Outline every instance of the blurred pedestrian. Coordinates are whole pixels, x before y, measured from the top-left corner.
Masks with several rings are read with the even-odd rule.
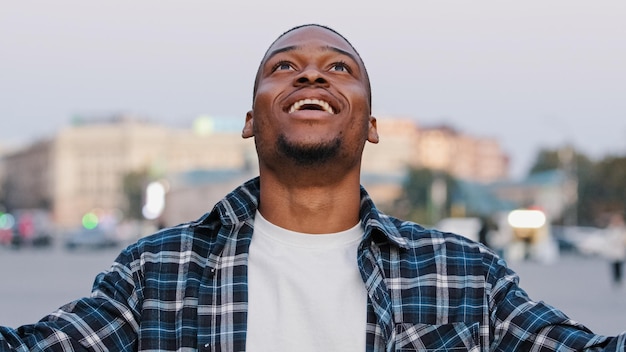
[[[491,230],[490,221],[487,217],[483,216],[481,217],[480,218],[480,228],[478,234],[478,238],[479,242],[488,247],[490,247],[489,241],[489,237]]]
[[[623,270],[624,262],[626,259],[626,227],[623,215],[620,213],[613,213],[610,218],[608,225],[605,230],[606,246],[606,255],[610,262],[611,271],[613,284],[616,286],[621,286],[623,282]]]

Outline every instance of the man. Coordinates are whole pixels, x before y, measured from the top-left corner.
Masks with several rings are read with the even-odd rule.
[[[69,304],[34,325],[0,329],[0,350],[108,350],[297,351],[398,351],[402,350],[507,351],[626,350],[626,334],[612,338],[597,336],[552,307],[530,300],[518,286],[518,278],[490,249],[461,237],[428,229],[381,214],[359,184],[361,155],[366,141],[377,143],[376,119],[372,115],[368,75],[359,54],[346,39],[327,27],[308,25],[287,31],[270,46],[261,63],[256,77],[252,110],[247,114],[242,136],[255,138],[261,175],[230,193],[210,212],[197,221],[163,230],[123,250],[109,271],[97,276],[92,296]]]

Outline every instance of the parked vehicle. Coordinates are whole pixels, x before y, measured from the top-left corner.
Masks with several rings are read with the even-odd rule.
[[[16,248],[27,247],[47,247],[51,246],[53,241],[52,232],[52,222],[50,221],[49,212],[41,209],[19,209],[12,212],[13,222],[11,230],[13,236],[10,245]]]
[[[553,233],[558,242],[559,246],[562,250],[573,252],[585,255],[604,255],[605,253],[610,247],[605,234],[605,230],[601,228],[590,226],[553,226]]]
[[[119,242],[112,232],[106,231],[98,227],[91,229],[82,228],[69,236],[65,243],[65,248],[69,250],[76,250],[80,249],[91,250],[97,250],[109,248],[113,248],[119,246]]]

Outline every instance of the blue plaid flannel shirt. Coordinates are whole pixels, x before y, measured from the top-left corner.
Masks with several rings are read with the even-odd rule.
[[[247,258],[259,192],[259,178],[249,181],[229,194],[208,213],[197,221],[166,229],[143,239],[123,250],[109,270],[97,275],[91,296],[69,303],[35,324],[16,328],[0,327],[0,351],[107,351],[245,351],[247,308]],[[626,351],[625,334],[614,337],[597,336],[552,307],[529,299],[524,291],[518,287],[518,277],[491,251],[460,236],[428,229],[384,215],[377,210],[366,192],[362,189],[360,216],[366,230],[356,259],[368,294],[366,344],[368,352],[378,351],[572,351],[587,350]]]

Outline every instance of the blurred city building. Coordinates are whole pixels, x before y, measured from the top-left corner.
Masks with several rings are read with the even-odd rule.
[[[14,209],[31,208],[48,209],[54,222],[61,226],[73,226],[80,224],[83,214],[97,209],[104,211],[118,211],[126,207],[128,200],[123,188],[123,179],[131,172],[146,172],[152,180],[167,179],[168,188],[167,203],[162,219],[169,225],[197,217],[239,183],[259,173],[253,141],[240,138],[243,120],[234,119],[199,117],[189,129],[175,129],[127,115],[120,115],[106,118],[78,121],[46,140],[41,140],[18,151],[11,152],[3,158],[4,168],[3,198],[6,206]],[[422,128],[412,118],[378,118],[378,127],[381,138],[379,145],[367,144],[363,157],[363,182],[376,202],[389,203],[398,197],[408,167],[422,167],[445,171],[458,178],[480,183],[486,183],[505,179],[508,174],[508,157],[495,139],[464,135],[447,126]]]
[[[399,197],[402,190],[402,181],[406,174],[407,168],[422,168],[446,172],[455,178],[480,184],[486,184],[508,178],[509,166],[509,157],[495,138],[472,136],[458,132],[449,126],[422,127],[412,118],[394,118],[384,117],[376,119],[380,140],[377,145],[366,144],[363,159],[363,183],[376,201],[384,205],[389,204]]]
[[[4,204],[2,204],[3,195],[6,190],[5,180],[6,178],[6,165],[5,156],[13,154],[25,148],[23,146],[19,145],[5,144],[0,142],[0,211],[4,211]]]
[[[144,171],[155,178],[191,169],[232,168],[245,168],[256,162],[253,143],[240,138],[240,130],[234,131],[227,122],[205,118],[196,123],[195,129],[174,129],[130,116],[114,116],[106,119],[98,119],[79,122],[58,132],[52,139],[39,141],[20,151],[4,156],[5,180],[4,198],[6,205],[12,209],[31,208],[41,208],[50,210],[53,221],[60,226],[73,226],[79,224],[83,215],[95,209],[107,212],[125,208],[126,200],[123,188],[124,176],[132,172]]]
[[[169,190],[166,195],[165,208],[159,219],[160,226],[169,226],[197,219],[212,209],[215,204],[236,187],[257,175],[257,169],[211,169],[193,170],[172,174],[168,178]]]
[[[445,171],[456,178],[464,180],[486,183],[502,180],[508,177],[509,163],[508,157],[495,138],[475,137],[460,133],[450,126],[429,127],[421,131],[417,149],[422,167],[436,170]]]
[[[488,183],[508,178],[509,168],[509,157],[495,138],[472,136],[458,132],[449,126],[425,127],[420,127],[414,119],[404,118],[378,118],[377,123],[380,138],[380,142],[376,145],[367,144],[363,159],[363,171],[367,173],[404,173],[407,167],[418,167],[444,171],[457,178],[482,183]]]

